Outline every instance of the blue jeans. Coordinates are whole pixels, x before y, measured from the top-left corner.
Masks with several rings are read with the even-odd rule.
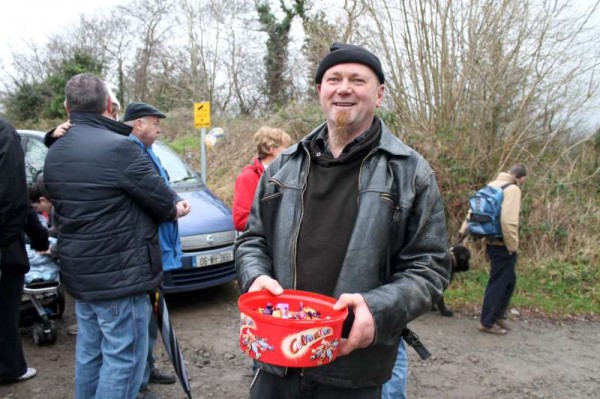
[[[149,319],[148,332],[148,344],[147,359],[145,368],[141,387],[144,388],[148,387],[151,372],[155,366],[155,360],[153,356],[153,350],[157,340],[158,332],[158,326],[154,316],[151,314]]]
[[[135,399],[141,386],[148,348],[148,325],[150,313],[150,305],[147,294],[140,294],[112,300],[87,302],[76,300],[76,312],[78,327],[76,350],[75,399]]]
[[[481,314],[481,324],[487,327],[493,327],[497,320],[504,318],[515,288],[517,279],[515,270],[517,261],[517,253],[510,254],[505,246],[501,246],[487,245],[487,253],[491,264],[490,275],[486,288],[484,298]]]
[[[392,378],[383,385],[382,394],[382,399],[407,399],[406,390],[408,367],[408,357],[405,344],[402,338],[398,347],[397,357],[392,372]]]

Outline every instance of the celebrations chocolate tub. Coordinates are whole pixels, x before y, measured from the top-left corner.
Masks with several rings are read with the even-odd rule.
[[[343,323],[349,311],[345,308],[339,311],[332,310],[337,299],[309,292],[296,290],[284,290],[283,294],[275,296],[264,290],[244,294],[240,296],[238,303],[240,314],[240,348],[252,358],[269,364],[288,367],[313,367],[327,364],[335,360],[338,354]]]

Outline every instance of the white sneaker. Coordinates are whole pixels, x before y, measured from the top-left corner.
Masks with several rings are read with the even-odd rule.
[[[78,331],[78,324],[74,324],[67,327],[67,334],[69,335],[73,335],[73,336],[77,335]]]
[[[26,373],[21,376],[18,379],[17,377],[17,381],[24,381],[32,378],[36,376],[37,372],[36,369],[29,367],[28,366]]]

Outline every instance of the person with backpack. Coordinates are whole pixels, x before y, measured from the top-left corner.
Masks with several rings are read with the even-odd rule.
[[[485,238],[486,250],[491,265],[490,274],[485,293],[480,319],[479,331],[499,335],[505,335],[510,328],[506,321],[506,312],[516,285],[516,267],[519,239],[518,231],[521,202],[521,187],[526,179],[527,175],[526,167],[520,164],[514,164],[508,172],[501,173],[485,187],[477,192],[470,202],[470,209],[466,219],[461,226],[458,236],[459,241],[463,240],[467,234]]]

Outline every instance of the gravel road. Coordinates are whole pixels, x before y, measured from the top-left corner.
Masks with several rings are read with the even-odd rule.
[[[410,398],[600,398],[600,322],[581,321],[565,323],[536,319],[527,320],[522,317],[513,321],[513,329],[507,336],[496,336],[477,332],[477,316],[457,312],[453,318],[444,318],[435,313],[428,314],[411,324],[433,355],[428,361],[421,361],[413,350],[409,349],[410,364],[408,393]],[[237,308],[237,287],[232,283],[224,286],[167,298],[176,331],[187,362],[194,398],[221,398],[225,399],[246,398],[252,377],[250,366],[251,362],[238,348],[239,319]],[[68,303],[64,317],[58,323],[60,329],[58,341],[54,345],[39,347],[34,345],[30,336],[24,335],[26,356],[30,366],[38,368],[38,376],[31,380],[16,384],[0,386],[0,399],[61,399],[73,397],[74,358],[75,338],[66,334],[66,327],[74,322],[72,303]],[[152,389],[164,398],[183,399],[185,395],[178,384],[164,386],[152,385]],[[160,343],[157,347],[159,365],[163,370],[171,367]]]

